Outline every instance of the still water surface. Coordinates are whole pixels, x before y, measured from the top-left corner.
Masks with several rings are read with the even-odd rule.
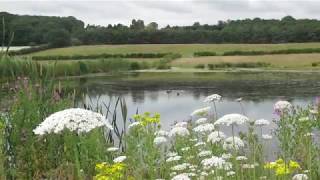
[[[234,100],[241,97],[243,98],[242,105],[244,108],[244,114],[251,119],[258,119],[263,118],[272,121],[270,126],[263,129],[263,134],[273,134],[276,124],[274,122],[278,117],[273,112],[273,104],[279,100],[289,100],[294,106],[306,107],[315,103],[316,98],[320,93],[320,73],[191,73],[165,74],[145,73],[135,73],[133,74],[119,75],[103,77],[85,78],[79,80],[78,88],[86,92],[85,101],[95,107],[99,106],[103,107],[103,103],[107,104],[111,102],[111,110],[113,109],[117,98],[121,97],[125,99],[128,110],[128,118],[132,117],[136,112],[157,112],[161,114],[161,122],[162,128],[169,130],[174,123],[180,121],[190,120],[190,113],[196,109],[208,106],[204,101],[205,97],[214,93],[220,94],[224,99],[217,103],[217,111],[219,117],[226,114],[233,113],[238,113],[243,114],[240,104]],[[278,150],[275,138],[266,147],[267,155],[272,158],[275,158]],[[231,129],[227,127],[222,129],[227,135],[231,135]],[[248,129],[245,127],[238,127],[236,131],[240,131],[244,132]],[[118,110],[118,119],[121,119],[121,114]],[[122,127],[122,121],[118,124]],[[258,135],[261,129],[257,129]]]

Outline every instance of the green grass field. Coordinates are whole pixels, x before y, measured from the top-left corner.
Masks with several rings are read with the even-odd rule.
[[[295,69],[299,70],[308,69],[320,69],[320,53],[308,54],[292,54],[270,55],[242,56],[222,56],[200,57],[193,57],[193,52],[204,51],[212,51],[221,54],[226,51],[233,51],[237,50],[244,51],[267,51],[291,49],[316,48],[320,48],[320,43],[290,43],[288,44],[155,44],[133,45],[102,45],[80,46],[51,49],[31,54],[32,55],[40,56],[69,55],[90,55],[106,53],[111,54],[142,53],[178,53],[182,55],[182,57],[171,62],[172,67],[193,68],[200,64],[208,65],[206,64],[233,63],[252,63],[261,62],[268,63],[271,65],[267,69]],[[160,60],[162,58],[132,58],[127,60],[138,61],[155,62]],[[59,60],[58,63],[66,63],[71,62],[70,60]],[[50,60],[42,62],[46,63],[55,62]],[[318,66],[312,66],[312,63],[318,63]],[[85,59],[80,61],[94,61]]]
[[[288,44],[154,44],[132,45],[100,45],[80,46],[61,48],[51,49],[31,54],[32,55],[42,56],[55,55],[87,55],[107,53],[113,54],[136,53],[169,53],[167,52],[178,53],[185,57],[192,57],[194,52],[201,51],[213,51],[218,53],[222,53],[226,51],[235,51],[233,50],[249,51],[253,50],[258,51],[267,51],[289,49],[314,48],[320,48],[320,43],[290,43]]]
[[[287,55],[271,55],[249,56],[218,56],[208,57],[186,58],[182,58],[172,62],[172,66],[185,67],[193,67],[199,64],[208,64],[229,63],[248,63],[259,62],[270,63],[270,68],[291,69],[313,69],[316,67],[312,67],[312,63],[320,63],[320,54],[289,54]]]

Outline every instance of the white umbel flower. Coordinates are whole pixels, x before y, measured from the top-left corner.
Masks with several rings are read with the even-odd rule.
[[[292,109],[292,104],[290,102],[286,101],[279,101],[275,103],[274,106],[274,110],[277,112],[281,112],[288,111]]]
[[[211,142],[213,144],[217,143],[222,141],[226,136],[223,132],[219,131],[213,131],[215,132],[210,133],[207,138],[207,142]]]
[[[157,136],[159,137],[155,137],[153,143],[154,141],[154,145],[156,146],[160,146],[163,145],[167,143],[167,138],[166,138],[162,136]]]
[[[220,101],[222,97],[221,95],[217,94],[213,94],[211,95],[206,97],[204,101],[206,103],[208,103],[216,101]]]
[[[37,135],[42,135],[46,134],[55,133],[55,134],[59,133],[65,129],[70,129],[68,130],[73,131],[79,134],[82,133],[86,133],[96,128],[104,126],[110,129],[114,129],[112,127],[107,120],[102,114],[98,113],[92,111],[79,108],[71,108],[54,113],[48,117],[41,123],[32,131]]]
[[[199,152],[198,156],[201,157],[211,156],[212,154],[212,152],[210,151],[203,151]]]
[[[268,134],[263,134],[262,137],[262,139],[267,140],[271,140],[272,138],[272,136]]]
[[[194,132],[203,134],[211,132],[214,130],[214,125],[210,123],[204,123],[206,124],[201,124],[194,128],[193,129]]]
[[[115,163],[119,163],[123,162],[126,158],[126,156],[120,156],[116,158],[112,161]]]
[[[204,169],[209,170],[207,169],[214,168],[223,169],[226,162],[224,159],[216,156],[212,156],[211,158],[203,159],[201,162],[201,163],[204,168]]]
[[[189,177],[187,173],[182,173],[184,174],[179,174],[173,177],[171,180],[191,180]]]
[[[308,180],[308,176],[305,174],[297,174],[293,176],[292,180]]]
[[[227,150],[234,149],[238,150],[239,149],[244,147],[244,143],[240,138],[235,136],[236,137],[229,137],[225,139],[223,146],[223,148]]]
[[[114,152],[119,151],[119,148],[115,147],[111,147],[106,150],[109,152]]]
[[[187,128],[181,127],[173,127],[170,132],[169,135],[170,137],[181,136],[188,136],[190,134]]]
[[[267,126],[271,123],[267,120],[263,119],[258,119],[260,120],[256,120],[255,123],[256,126]]]
[[[174,125],[174,127],[182,127],[187,128],[188,127],[188,123],[183,121],[181,122],[179,122]]]
[[[183,164],[179,164],[170,168],[172,171],[182,171],[187,169],[190,164],[188,163],[181,163]]]
[[[142,126],[140,122],[135,122],[131,123],[128,127],[128,129],[130,129],[140,126]]]
[[[244,161],[248,159],[246,156],[238,156],[237,155],[236,160],[240,161]]]
[[[155,132],[155,136],[161,136],[168,137],[169,136],[169,132],[162,130],[158,130],[160,131]]]
[[[173,156],[168,158],[167,157],[166,162],[180,161],[179,160],[183,157],[179,156]]]
[[[200,116],[207,116],[209,111],[210,111],[211,107],[209,106],[204,108],[198,109],[196,110],[191,113],[191,116],[197,116],[195,115]]]
[[[194,124],[198,124],[196,125],[207,123],[208,119],[206,118],[200,118],[194,122],[196,123]]]
[[[215,125],[224,125],[228,126],[233,125],[240,125],[244,124],[249,121],[249,118],[243,115],[239,114],[229,114],[225,115],[217,120],[214,124]]]

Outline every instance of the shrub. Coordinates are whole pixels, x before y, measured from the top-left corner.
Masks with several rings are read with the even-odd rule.
[[[207,56],[216,56],[217,55],[216,52],[202,51],[200,52],[194,52],[194,54],[192,54],[196,57]]]
[[[140,68],[140,64],[137,62],[132,62],[130,65],[130,70],[139,70]]]
[[[199,64],[195,66],[195,68],[200,69],[204,69],[205,67],[205,65],[203,64]]]

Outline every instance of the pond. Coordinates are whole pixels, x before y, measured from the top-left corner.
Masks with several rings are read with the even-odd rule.
[[[78,88],[85,93],[85,102],[95,107],[99,106],[104,107],[103,103],[107,104],[111,103],[111,111],[118,97],[122,97],[125,101],[128,108],[128,116],[129,118],[138,112],[157,112],[161,114],[161,125],[163,129],[169,130],[172,125],[176,122],[190,120],[190,113],[197,109],[208,106],[204,101],[205,97],[214,93],[220,94],[223,98],[221,102],[216,103],[218,115],[220,117],[225,114],[234,113],[244,114],[251,119],[266,119],[270,121],[271,125],[263,130],[263,134],[272,134],[276,126],[275,122],[279,117],[274,113],[273,106],[278,100],[287,100],[296,106],[305,107],[315,103],[317,97],[320,93],[320,73],[314,73],[262,72],[237,72],[195,73],[131,73],[127,74],[96,77],[81,78],[76,80]],[[278,149],[276,141],[274,139],[267,147],[268,157],[275,157]],[[226,134],[231,135],[231,129],[225,128],[223,130]],[[238,127],[237,131],[245,132],[247,127]],[[241,97],[242,99],[241,104],[235,100]],[[121,114],[118,110],[117,117],[121,120]],[[122,120],[118,124],[122,127]]]
[[[242,72],[232,73],[224,72],[222,73],[137,73],[100,77],[85,78],[79,79],[79,88],[86,91],[87,101],[93,105],[97,105],[97,100],[105,102],[116,101],[117,97],[124,98],[128,107],[128,116],[131,117],[137,112],[157,112],[161,114],[161,118],[162,126],[167,129],[176,121],[182,121],[190,118],[190,113],[194,110],[199,108],[209,106],[202,101],[209,95],[215,93],[219,94],[223,97],[222,101],[217,103],[217,109],[219,116],[230,113],[242,113],[240,104],[234,100],[241,97],[243,98],[241,103],[244,108],[245,113],[248,117],[256,119],[262,118],[271,120],[277,117],[273,112],[273,104],[279,100],[287,100],[291,102],[295,105],[304,107],[314,102],[317,96],[320,95],[320,78],[319,73],[255,73]]]

